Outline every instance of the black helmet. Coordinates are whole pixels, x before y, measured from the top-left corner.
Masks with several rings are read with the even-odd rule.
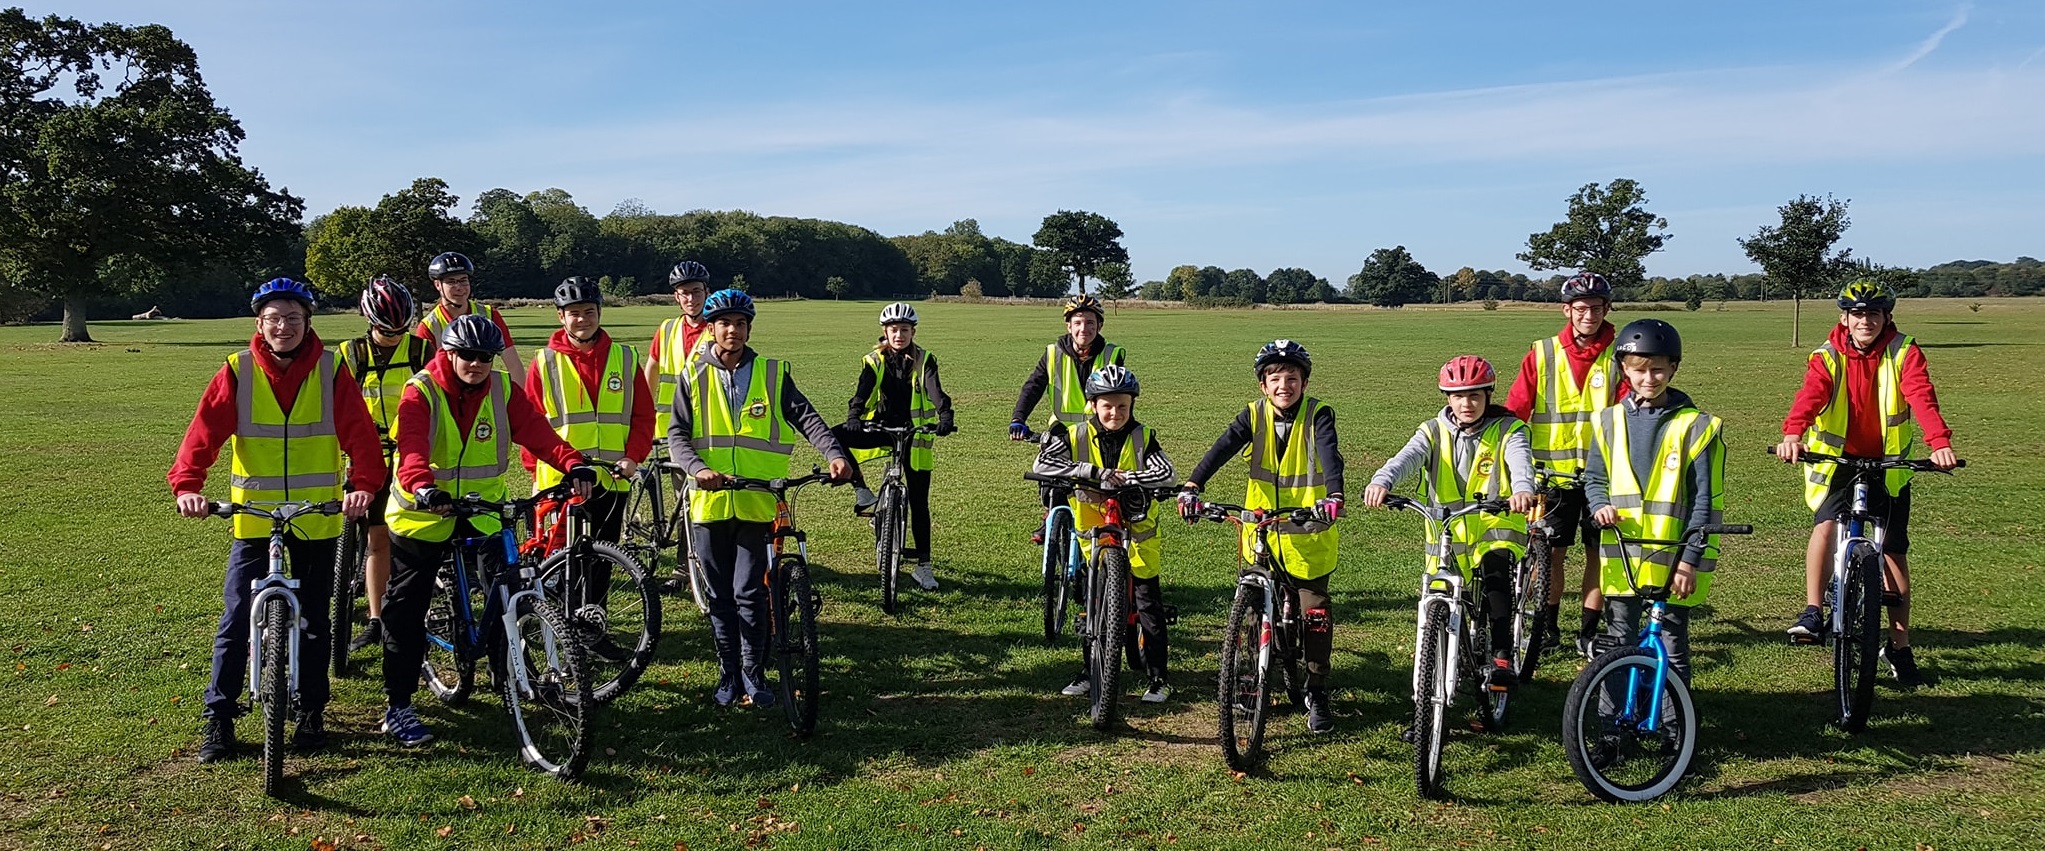
[[[1579,299],[1594,298],[1602,299],[1609,305],[1613,299],[1613,290],[1604,277],[1595,273],[1586,271],[1569,278],[1560,286],[1559,301],[1566,305]]]
[[[572,276],[562,281],[554,291],[554,300],[558,309],[565,309],[573,304],[588,303],[602,307],[603,301],[601,289],[596,282],[584,276]]]
[[[1674,326],[1662,319],[1644,318],[1630,322],[1619,331],[1615,340],[1614,352],[1621,355],[1666,356],[1674,363],[1680,363],[1682,356],[1682,347],[1680,335]]]
[[[1084,397],[1091,400],[1103,395],[1124,393],[1134,396],[1140,395],[1140,384],[1135,374],[1123,366],[1110,364],[1093,371],[1087,378],[1084,385]]]
[[[670,271],[668,278],[669,285],[673,288],[678,288],[684,284],[692,282],[702,282],[707,286],[710,280],[710,272],[703,264],[689,260],[684,260],[674,265]]]
[[[1310,377],[1312,366],[1311,356],[1303,346],[1288,339],[1280,339],[1264,345],[1257,354],[1254,363],[1255,374],[1261,379],[1264,375],[1267,367],[1280,364],[1294,364],[1302,370],[1302,378]]]
[[[448,351],[482,351],[494,354],[501,353],[506,346],[505,338],[496,324],[486,317],[474,313],[455,318],[441,334],[440,343],[442,349]]]
[[[456,252],[445,252],[434,257],[429,263],[428,274],[430,279],[436,281],[453,274],[474,274],[474,264],[463,254]]]

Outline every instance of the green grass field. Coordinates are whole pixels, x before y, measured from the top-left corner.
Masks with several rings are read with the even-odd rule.
[[[1694,628],[1703,748],[1680,793],[1648,807],[1599,805],[1573,780],[1559,744],[1561,705],[1574,666],[1557,662],[1519,694],[1514,729],[1500,736],[1461,732],[1447,746],[1447,803],[1417,799],[1403,742],[1420,543],[1418,520],[1377,511],[1347,520],[1336,582],[1336,734],[1311,738],[1296,714],[1275,720],[1268,772],[1232,777],[1214,739],[1215,650],[1235,569],[1227,529],[1166,524],[1166,594],[1183,612],[1173,640],[1175,701],[1156,708],[1126,700],[1126,725],[1104,735],[1083,724],[1078,700],[1055,694],[1079,663],[1076,646],[1044,647],[1036,605],[1035,488],[1019,478],[1032,449],[1002,439],[1015,389],[1060,323],[1047,308],[925,304],[922,341],[938,354],[963,432],[939,443],[936,546],[943,592],[906,592],[903,616],[882,616],[865,527],[849,516],[849,492],[819,490],[797,508],[821,571],[827,699],[816,739],[791,742],[779,714],[713,709],[707,627],[684,602],[671,605],[659,661],[640,686],[599,716],[601,750],[581,785],[564,785],[518,765],[500,703],[485,696],[458,710],[420,699],[439,741],[421,752],[401,751],[373,730],[381,704],[373,650],[358,676],[336,683],[331,751],[288,764],[297,793],[283,803],[260,796],[258,759],[201,767],[193,761],[227,537],[225,523],[178,520],[162,477],[206,379],[253,330],[249,320],[95,324],[96,346],[58,346],[54,327],[0,328],[0,398],[11,399],[0,434],[0,753],[0,846],[28,848],[469,847],[850,848],[1185,847],[1636,847],[1954,848],[2035,847],[2045,834],[2045,611],[2033,501],[2045,490],[2045,386],[2004,380],[2045,367],[2045,302],[1990,301],[1976,312],[1959,303],[1907,302],[1901,324],[1924,343],[1967,470],[1919,486],[1914,534],[1919,658],[1934,685],[1910,694],[1882,685],[1869,731],[1853,738],[1826,728],[1830,662],[1822,651],[1786,646],[1781,631],[1800,604],[1801,547],[1808,527],[1796,473],[1762,457],[1830,314],[1806,311],[1804,348],[1791,348],[1786,305],[1660,314],[1686,333],[1689,356],[1676,382],[1728,423],[1728,521],[1756,524],[1756,536],[1729,540],[1709,611]],[[1304,341],[1319,365],[1309,391],[1337,408],[1352,490],[1440,404],[1432,376],[1447,356],[1474,350],[1511,373],[1529,342],[1560,327],[1555,309],[1112,312],[1106,336],[1128,346],[1146,392],[1137,408],[1184,471],[1254,392],[1248,356],[1274,336]],[[840,417],[879,304],[768,303],[754,342],[796,364],[796,379],[832,422]],[[613,334],[642,343],[668,310],[630,307],[607,316]],[[528,355],[549,330],[552,312],[521,310],[510,317]],[[320,317],[330,343],[357,332],[352,317]],[[1213,483],[1229,499],[1241,494],[1239,463]]]

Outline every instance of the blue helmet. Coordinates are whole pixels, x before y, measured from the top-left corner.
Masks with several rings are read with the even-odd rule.
[[[755,301],[744,291],[727,288],[711,294],[703,304],[702,317],[705,322],[712,321],[723,315],[737,313],[751,321],[756,315]]]
[[[288,278],[280,277],[271,280],[258,287],[251,300],[251,311],[259,311],[264,303],[275,298],[289,298],[301,301],[309,312],[315,307],[316,301],[313,292],[304,284]]]

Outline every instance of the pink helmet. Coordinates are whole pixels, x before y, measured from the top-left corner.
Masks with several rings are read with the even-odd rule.
[[[1438,385],[1442,392],[1458,392],[1494,388],[1496,381],[1495,369],[1485,359],[1472,355],[1462,355],[1451,359],[1440,369]]]

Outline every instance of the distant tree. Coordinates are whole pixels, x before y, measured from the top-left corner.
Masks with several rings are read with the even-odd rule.
[[[460,202],[441,178],[418,178],[407,188],[383,197],[374,208],[340,208],[307,227],[306,274],[321,291],[329,294],[352,293],[374,275],[389,274],[416,287],[426,287],[426,268],[432,256],[444,251],[475,252],[478,241],[473,231],[450,213]],[[574,273],[565,270],[560,278]]]
[[[826,282],[825,289],[836,299],[841,299],[851,290],[848,283],[842,276],[829,276]]]
[[[1266,302],[1276,305],[1282,305],[1313,301],[1316,278],[1312,273],[1304,269],[1292,267],[1282,267],[1274,270],[1265,278]]]
[[[737,290],[743,292],[749,291],[749,284],[743,274],[734,274],[729,281],[728,288]]]
[[[1133,279],[1127,263],[1104,263],[1097,267],[1096,272],[1101,283],[1099,290],[1100,297],[1112,303],[1128,297],[1132,294]]]
[[[1156,280],[1145,282],[1140,291],[1140,297],[1146,300],[1155,301],[1179,301],[1183,296],[1178,290],[1175,282],[1168,278],[1164,280]]]
[[[1381,307],[1395,308],[1422,298],[1438,282],[1438,277],[1427,270],[1402,246],[1378,249],[1369,256],[1358,273],[1349,279],[1349,294],[1352,298]]]
[[[1800,347],[1800,308],[1802,299],[1834,286],[1843,272],[1852,266],[1850,248],[1833,252],[1832,248],[1851,225],[1847,212],[1850,201],[1800,195],[1795,199],[1779,207],[1780,224],[1773,226],[1763,225],[1751,236],[1737,240],[1748,257],[1762,267],[1778,292],[1788,292],[1793,299],[1792,347]]]
[[[1528,250],[1515,256],[1537,270],[1571,269],[1594,272],[1606,277],[1615,287],[1639,285],[1644,276],[1643,257],[1662,249],[1672,235],[1666,233],[1668,221],[1643,209],[1647,199],[1643,190],[1631,179],[1621,178],[1613,180],[1607,189],[1596,183],[1586,184],[1569,199],[1566,218],[1546,232],[1531,234],[1527,242]]]
[[[1129,255],[1120,242],[1124,232],[1114,221],[1097,213],[1062,210],[1046,217],[1032,240],[1038,248],[1051,252],[1058,266],[1076,280],[1079,292],[1086,293],[1086,280],[1097,276],[1098,267],[1107,263],[1129,263]]]
[[[1222,289],[1227,298],[1240,301],[1246,304],[1262,303],[1266,295],[1266,284],[1263,278],[1252,269],[1242,268],[1230,271],[1224,276]]]
[[[636,278],[630,276],[614,277],[610,275],[604,275],[599,278],[598,283],[599,288],[606,297],[623,300],[633,298],[638,295]]]
[[[1190,301],[1200,298],[1205,295],[1205,284],[1202,279],[1200,268],[1192,265],[1181,265],[1173,268],[1168,274],[1166,280],[1166,288],[1178,298]]]
[[[1335,303],[1340,298],[1339,294],[1326,278],[1316,277],[1309,296],[1302,300],[1319,303]]]

